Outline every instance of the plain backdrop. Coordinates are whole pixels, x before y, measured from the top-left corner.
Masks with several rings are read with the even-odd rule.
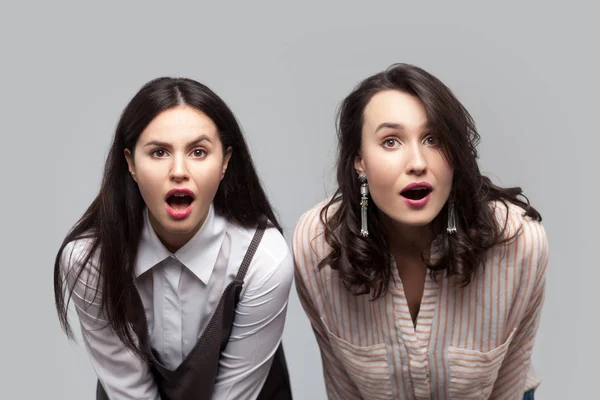
[[[472,114],[482,135],[480,167],[499,184],[522,186],[531,201],[542,212],[551,247],[546,301],[533,359],[544,380],[535,398],[550,399],[597,398],[600,353],[598,309],[600,271],[596,255],[598,235],[599,72],[597,7],[590,2],[500,2],[304,1],[160,3],[138,2],[31,2],[0,6],[0,120],[2,132],[2,277],[0,295],[2,358],[1,397],[15,399],[92,399],[96,380],[80,341],[70,344],[60,330],[54,310],[52,276],[54,258],[61,239],[97,194],[106,153],[122,108],[145,82],[160,75],[187,76],[208,84],[231,106],[243,127],[261,177],[283,223],[288,242],[298,217],[331,191],[335,150],[334,116],[339,103],[360,80],[398,61],[419,65],[445,81]],[[284,340],[296,399],[325,399],[319,352],[309,324],[292,290]]]

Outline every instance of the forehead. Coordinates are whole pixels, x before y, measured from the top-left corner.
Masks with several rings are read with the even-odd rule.
[[[418,128],[427,125],[427,118],[425,110],[421,101],[415,96],[396,90],[387,90],[376,93],[370,100],[364,110],[364,128],[375,128],[380,124],[385,122],[401,124],[408,128]]]
[[[179,106],[164,111],[157,115],[144,130],[139,139],[141,141],[159,141],[173,143],[184,142],[194,140],[201,135],[205,135],[211,140],[218,140],[218,133],[217,128],[213,121],[203,112],[194,108],[187,106]]]

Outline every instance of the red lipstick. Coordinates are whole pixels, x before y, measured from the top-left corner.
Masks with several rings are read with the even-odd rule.
[[[431,198],[431,194],[433,189],[432,185],[427,182],[414,182],[416,183],[411,183],[406,186],[402,190],[400,194],[403,200],[409,207],[414,208],[421,208],[425,206]]]
[[[186,188],[174,188],[169,191],[165,197],[167,213],[173,218],[180,220],[188,217],[191,213],[195,196],[194,192]]]

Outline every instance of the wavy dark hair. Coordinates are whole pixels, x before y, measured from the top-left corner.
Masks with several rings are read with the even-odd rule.
[[[103,279],[101,285],[96,285],[94,295],[100,290],[102,294],[101,309],[105,314],[109,324],[125,345],[143,358],[142,343],[136,343],[129,328],[136,317],[133,307],[134,283],[134,270],[143,224],[143,212],[145,205],[137,185],[130,175],[124,153],[127,148],[133,153],[137,141],[143,131],[159,113],[177,106],[187,105],[205,113],[216,124],[224,153],[231,146],[232,153],[225,175],[219,186],[213,202],[215,211],[229,220],[245,227],[254,227],[267,220],[268,225],[282,231],[268,199],[262,187],[240,127],[234,115],[224,101],[205,85],[187,78],[161,77],[146,83],[132,99],[122,112],[105,165],[103,177],[99,193],[83,215],[69,232],[59,248],[54,265],[54,283],[55,303],[61,326],[69,338],[74,339],[67,315],[72,290],[68,291],[61,273],[60,262],[63,251],[70,242],[80,239],[91,239],[91,245],[78,271],[74,271],[78,279],[94,252],[98,251],[98,270]]]
[[[431,225],[436,235],[443,233],[442,256],[435,264],[428,262],[424,253],[423,258],[431,274],[436,278],[444,270],[447,277],[454,276],[464,286],[469,284],[477,267],[482,263],[484,253],[493,246],[512,239],[505,234],[507,224],[502,225],[497,220],[490,202],[512,203],[523,208],[527,216],[541,221],[541,215],[531,205],[519,187],[504,188],[494,185],[489,178],[482,175],[477,164],[478,155],[476,148],[480,139],[472,117],[447,86],[434,76],[419,67],[407,64],[393,64],[386,70],[369,77],[358,84],[340,105],[337,117],[338,152],[337,161],[337,190],[321,211],[320,218],[324,225],[324,237],[332,250],[319,262],[319,269],[328,265],[333,269],[337,270],[345,286],[357,294],[371,294],[374,299],[387,292],[392,275],[390,250],[386,231],[380,217],[381,210],[370,200],[368,212],[369,237],[365,238],[360,235],[360,186],[354,166],[354,159],[360,150],[365,107],[373,96],[380,91],[395,90],[414,96],[422,102],[428,121],[440,143],[442,154],[454,169],[454,178],[451,193],[455,204],[458,231],[451,235],[445,233],[444,228],[448,210],[446,204]]]

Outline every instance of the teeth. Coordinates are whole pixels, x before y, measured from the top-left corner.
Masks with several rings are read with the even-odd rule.
[[[179,193],[175,193],[174,196],[177,197],[184,197],[188,196],[187,194]]]

